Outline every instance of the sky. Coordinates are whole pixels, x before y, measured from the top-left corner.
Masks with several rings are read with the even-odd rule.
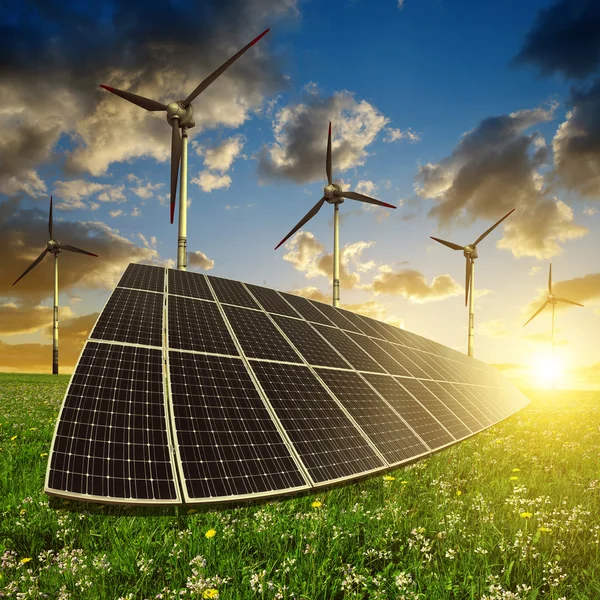
[[[343,189],[361,192],[398,207],[391,209],[347,200],[340,206],[341,306],[393,324],[466,353],[468,314],[464,301],[465,257],[430,239],[431,235],[466,246],[514,207],[516,211],[480,244],[475,269],[475,357],[496,366],[522,387],[544,386],[553,372],[560,388],[600,389],[600,119],[600,4],[592,0],[473,2],[454,0],[238,0],[73,2],[62,0],[28,0],[0,8],[0,229],[5,253],[0,264],[0,371],[51,373],[54,262],[50,255],[13,287],[13,283],[46,247],[50,195],[54,202],[54,238],[96,254],[98,258],[63,251],[59,260],[59,372],[70,373],[97,318],[129,262],[176,267],[177,221],[169,223],[170,128],[163,113],[151,113],[100,88],[100,83],[166,103],[186,97],[203,79],[268,27],[271,31],[193,101],[196,126],[188,131],[188,270],[244,281],[331,303],[333,207],[329,204],[275,252],[275,246],[323,195],[328,123],[332,122],[333,177]],[[553,265],[554,294],[585,305],[556,305],[556,363],[550,363],[551,312],[549,307],[523,328],[523,324],[546,301],[549,263]]]

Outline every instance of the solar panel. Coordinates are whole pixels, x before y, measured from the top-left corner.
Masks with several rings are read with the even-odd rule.
[[[52,441],[45,486],[46,493],[83,500],[122,503],[207,503],[259,498],[290,493],[373,474],[431,453],[495,424],[528,404],[528,400],[491,367],[415,334],[351,312],[297,296],[228,279],[146,265],[129,264],[87,340],[65,395]]]

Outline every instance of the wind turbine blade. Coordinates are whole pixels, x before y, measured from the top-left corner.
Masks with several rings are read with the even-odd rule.
[[[329,129],[327,146],[326,167],[326,172],[329,185],[332,185],[332,168],[331,145],[331,122],[329,122]]]
[[[549,276],[548,285],[548,289],[550,295],[552,292],[552,265],[550,262]]]
[[[340,192],[336,190],[334,193],[334,197],[339,197],[351,199],[367,203],[386,207],[395,209],[396,207],[390,204],[380,201],[359,193],[350,191],[346,192]]]
[[[480,242],[492,231],[515,210],[514,208],[491,227],[485,232],[475,241],[473,245],[475,246]]]
[[[49,231],[49,239],[52,240],[53,238],[53,222],[52,201],[52,195],[51,197],[50,206],[49,217],[49,221],[48,225]]]
[[[312,218],[314,217],[323,205],[326,199],[325,197],[322,197],[305,216],[286,236],[275,248],[275,251],[289,238],[299,229]]]
[[[466,258],[466,267],[465,302],[465,306],[467,306],[469,296],[471,276],[472,274],[472,264],[469,258]]]
[[[556,300],[562,302],[571,304],[583,307],[584,305],[581,304],[567,299],[561,298],[556,298]]]
[[[182,140],[179,128],[179,119],[174,118],[171,122],[172,130],[171,172],[171,192],[170,221],[173,224],[176,199],[177,185],[178,182],[179,166],[181,160],[182,146]]]
[[[430,236],[430,238],[454,250],[463,250],[463,247],[457,244],[437,238],[436,237]]]
[[[271,30],[267,29],[243,48],[220,67],[200,83],[196,89],[182,102],[184,109],[203,91],[251,47],[255,44],[265,35]]]
[[[39,263],[40,263],[45,256],[48,251],[46,248],[39,256],[13,284],[13,286],[21,279]]]
[[[66,245],[60,244],[59,247],[62,250],[66,250],[68,251],[80,253],[96,257],[99,256],[95,254],[75,247],[70,245]]]
[[[159,111],[166,110],[167,106],[166,105],[150,99],[125,91],[120,90],[100,84],[100,87],[137,105],[149,111]]]
[[[534,318],[541,312],[542,312],[544,308],[548,305],[548,301],[546,301],[530,318],[523,326],[524,327],[525,326]]]

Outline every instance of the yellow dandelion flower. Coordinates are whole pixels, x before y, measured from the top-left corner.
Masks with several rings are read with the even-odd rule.
[[[187,514],[193,514],[197,512],[197,510],[192,508],[187,511]]]
[[[520,472],[520,469],[518,468],[514,468],[513,467],[512,472]]]
[[[218,598],[218,590],[217,590],[213,588],[210,588],[203,591],[203,598],[205,599],[209,599]]]
[[[11,441],[13,441],[19,436],[15,435],[12,437],[11,436]]]
[[[48,453],[42,453],[41,452],[40,457],[44,457],[48,456]]]
[[[315,501],[310,505],[314,508],[318,508],[322,506],[322,503],[319,501]]]
[[[532,517],[533,515],[532,513],[528,512],[522,512],[524,513],[520,513],[520,517],[523,518],[528,518],[528,519]]]
[[[458,490],[456,492],[457,497],[458,495],[459,497],[462,493],[462,491]]]
[[[25,564],[31,561],[33,559],[31,558],[24,558],[20,560],[20,564]]]
[[[394,481],[395,479],[395,477],[388,475],[386,475],[383,477],[384,481]]]
[[[518,480],[518,477],[516,476],[511,476],[510,479],[511,481]]]
[[[206,533],[205,536],[210,539],[211,538],[215,536],[217,532],[213,529],[209,529]]]
[[[38,429],[35,427],[29,428],[30,431],[34,431]]]
[[[22,516],[23,515],[27,512],[26,511],[25,509],[22,509],[19,514]]]
[[[408,481],[404,480],[400,482],[400,483],[404,485],[408,483]]]
[[[540,527],[537,529],[541,532],[551,532],[551,529],[546,527]]]

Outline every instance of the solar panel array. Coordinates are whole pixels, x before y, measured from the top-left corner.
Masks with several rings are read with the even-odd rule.
[[[530,401],[490,366],[425,338],[371,318],[283,292],[213,276],[131,263],[108,301],[84,347],[61,407],[48,464],[45,491],[54,495],[91,501],[144,504],[169,504],[215,502],[290,493],[376,473],[423,456],[464,439],[508,417]]]

